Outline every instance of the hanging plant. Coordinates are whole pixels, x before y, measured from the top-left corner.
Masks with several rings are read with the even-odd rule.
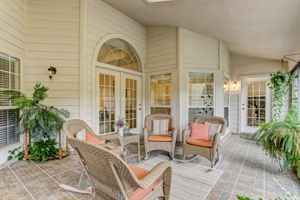
[[[256,133],[255,135],[258,139],[258,143],[262,144],[264,150],[269,156],[280,164],[283,161],[284,167],[295,166],[297,169],[297,175],[300,179],[300,140],[299,134],[300,130],[300,122],[298,118],[298,113],[297,102],[293,102],[293,103],[287,115],[281,120],[281,110],[284,104],[284,100],[287,98],[288,92],[294,80],[297,76],[291,74],[286,72],[278,71],[277,73],[271,74],[271,80],[268,86],[272,89],[273,97],[273,120],[267,123],[262,124],[260,129]]]
[[[275,121],[279,121],[281,116],[281,110],[284,105],[284,100],[288,97],[288,93],[291,85],[296,77],[297,76],[287,72],[280,71],[270,74],[271,78],[270,79],[270,83],[268,83],[268,87],[273,90],[272,91],[273,101],[272,100],[273,114],[273,120]]]
[[[283,121],[270,121],[272,122],[262,124],[260,130],[256,133],[259,137],[257,142],[262,144],[265,151],[269,156],[280,164],[280,161],[283,161],[284,167],[293,166],[297,166],[298,177],[300,177],[300,167],[299,163],[300,159],[300,140],[299,136],[300,128],[300,122],[297,118],[298,114],[298,110],[296,104],[294,104],[287,115]]]

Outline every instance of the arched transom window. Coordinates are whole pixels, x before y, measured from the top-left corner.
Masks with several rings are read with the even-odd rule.
[[[99,52],[97,60],[99,62],[108,64],[135,71],[140,72],[142,72],[140,63],[139,58],[137,54],[131,45],[125,41],[121,39],[111,39],[109,40],[103,44]]]

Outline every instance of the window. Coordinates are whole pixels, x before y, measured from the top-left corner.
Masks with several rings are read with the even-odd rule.
[[[20,60],[9,56],[5,54],[0,53],[0,148],[19,141],[19,137],[17,133],[17,129],[18,121],[16,117],[13,112],[14,107],[8,99],[9,98],[2,92],[10,89],[19,90],[20,80]]]
[[[299,65],[293,72],[293,74],[298,75],[298,78],[295,79],[292,87],[292,100],[293,102],[297,102],[298,104],[298,111],[300,107],[300,65],[298,64]],[[300,119],[300,112],[298,112],[298,119]]]
[[[250,126],[255,126],[255,127],[259,126],[266,121],[266,109],[265,111],[266,105],[266,81],[264,80],[259,80],[257,81],[249,81],[248,84],[248,96],[247,103],[248,107],[247,112],[248,110],[247,125]]]
[[[108,40],[105,44],[103,44],[99,52],[97,61],[99,62],[108,64],[127,69],[139,72],[142,72],[138,55],[137,54],[131,45],[125,41],[120,39],[110,39],[112,40]]]
[[[227,123],[227,127],[229,127],[229,103],[230,105],[229,100],[229,95],[230,97],[229,88],[229,78],[225,76],[224,77],[224,118],[226,119]]]
[[[213,73],[208,73],[190,72],[189,75],[188,92],[189,90],[189,102],[188,100],[189,108],[189,118],[188,116],[189,122],[195,121],[194,120],[194,119],[201,115],[213,115],[214,113],[214,77]]]
[[[171,73],[167,73],[169,74],[152,75],[150,78],[151,92],[151,114],[159,113],[164,114],[171,114],[171,88],[172,90],[171,83]]]

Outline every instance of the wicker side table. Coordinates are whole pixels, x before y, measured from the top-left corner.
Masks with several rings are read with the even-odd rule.
[[[120,144],[124,147],[129,144],[133,143],[137,143],[137,159],[139,163],[140,161],[140,134],[136,134],[130,133],[126,135],[125,134],[122,138],[121,136],[121,140],[122,144]]]

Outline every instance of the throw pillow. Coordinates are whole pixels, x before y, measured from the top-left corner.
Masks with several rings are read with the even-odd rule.
[[[153,128],[152,135],[168,135],[169,133],[169,119],[162,119],[160,120],[153,120]]]
[[[86,141],[96,145],[101,145],[105,144],[105,142],[101,140],[100,140],[96,137],[91,134],[87,133],[86,134]]]
[[[76,133],[75,137],[78,139],[82,140],[86,140],[86,130],[83,128],[82,130],[77,133]]]
[[[209,128],[209,140],[213,140],[215,135],[221,131],[222,126],[221,124],[217,124],[205,122],[205,124],[207,124]]]
[[[209,140],[209,128],[207,124],[193,123],[191,123],[190,126],[190,139],[202,140],[207,141]]]

